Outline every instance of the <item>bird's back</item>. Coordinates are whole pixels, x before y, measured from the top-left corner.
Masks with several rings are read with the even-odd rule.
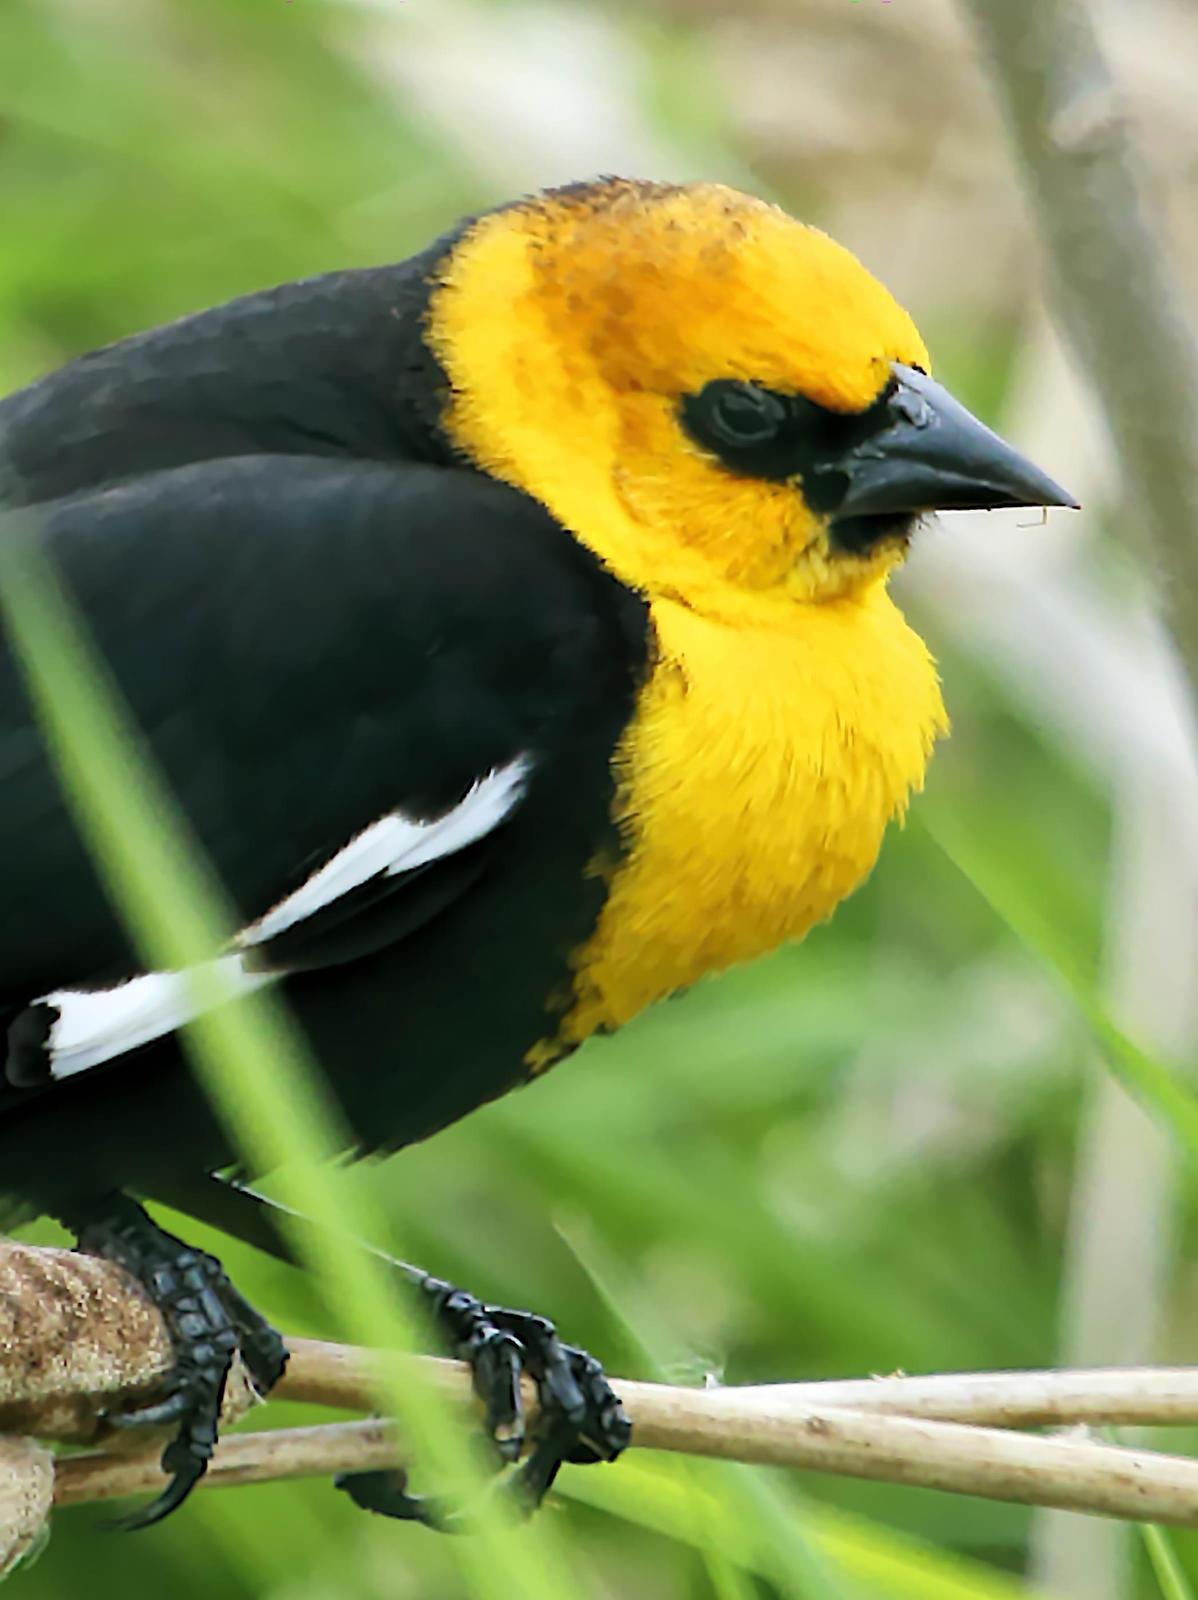
[[[253,454],[447,462],[450,455],[436,429],[445,380],[420,335],[420,318],[440,245],[397,265],[327,274],[252,294],[94,350],[0,401],[0,453],[6,502],[36,503],[183,464]]]

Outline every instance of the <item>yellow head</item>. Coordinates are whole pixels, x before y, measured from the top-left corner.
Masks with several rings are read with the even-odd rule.
[[[926,349],[910,318],[849,252],[772,205],[712,183],[678,187],[609,179],[545,194],[485,217],[468,229],[446,262],[429,311],[429,339],[452,383],[447,432],[476,464],[533,495],[626,581],[650,594],[671,594],[704,611],[735,612],[742,601],[815,601],[860,591],[881,580],[902,556],[915,515],[936,504],[1011,502],[888,493],[859,500],[860,483],[895,430],[928,429],[909,413],[926,401],[896,392],[929,368]]]

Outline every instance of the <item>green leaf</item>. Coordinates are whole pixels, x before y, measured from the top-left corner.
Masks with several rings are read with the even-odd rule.
[[[1195,1592],[1184,1571],[1168,1536],[1163,1529],[1155,1525],[1142,1525],[1141,1534],[1164,1600],[1195,1600]]]

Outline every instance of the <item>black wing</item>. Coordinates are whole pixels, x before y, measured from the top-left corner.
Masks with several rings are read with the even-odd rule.
[[[608,583],[583,551],[531,501],[481,476],[441,468],[258,456],[183,467],[34,508],[32,516],[168,783],[247,927],[296,895],[382,818],[427,826],[500,783],[509,810],[592,689],[588,680],[613,643],[602,597]],[[29,1013],[39,996],[120,981],[139,969],[69,817],[10,654],[1,653],[0,672],[0,1001],[21,1049],[40,1048],[47,1019]],[[403,936],[469,889],[502,839],[503,806],[492,806],[490,827],[460,832],[456,845],[404,869],[343,878],[340,891],[246,947],[248,964],[298,969],[350,959]],[[37,1076],[18,1058],[13,1077]]]

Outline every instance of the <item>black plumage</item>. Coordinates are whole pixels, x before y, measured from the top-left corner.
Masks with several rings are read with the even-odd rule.
[[[612,753],[630,716],[647,655],[646,609],[533,501],[458,460],[438,424],[446,384],[421,335],[431,274],[443,245],[398,267],[330,276],[262,293],[93,353],[0,403],[6,499],[25,507],[176,799],[245,924],[263,916],[372,823],[394,811],[417,821],[450,812],[482,777],[520,758],[530,769],[519,803],[486,835],[412,871],[374,878],[252,951],[253,962],[276,970],[360,1149],[394,1148],[429,1134],[522,1079],[524,1053],[551,1031],[569,988],[569,957],[595,925],[605,891],[587,863],[622,848],[612,817]],[[73,825],[8,646],[0,652],[0,1045],[7,1035],[7,1073],[0,1077],[0,1219],[45,1211],[139,1263],[170,1255],[112,1195],[195,1195],[203,1213],[204,1175],[237,1158],[171,1035],[59,1081],[46,1058],[54,991],[119,984],[141,967]],[[171,1504],[203,1468],[185,1460]]]
[[[362,829],[395,807],[419,818],[448,810],[480,776],[524,753],[533,759],[527,796],[497,833],[391,887],[383,902],[280,941],[279,965],[304,969],[284,986],[364,1147],[392,1147],[427,1133],[519,1079],[523,1054],[550,1026],[546,1005],[568,978],[567,959],[597,917],[603,888],[583,874],[595,852],[619,848],[611,818],[611,752],[629,716],[646,651],[643,607],[530,500],[457,463],[435,466],[364,422],[360,449],[343,410],[336,453],[307,450],[326,390],[306,387],[301,356],[292,400],[282,368],[293,318],[310,350],[314,309],[323,307],[339,342],[361,311],[361,275],[347,274],[206,314],[93,356],[0,405],[0,425],[42,537],[195,833],[246,922],[262,914]],[[5,824],[0,836],[0,1003],[11,1020],[39,994],[120,979],[139,968],[71,823],[9,654],[0,662],[0,760],[4,768]],[[52,1206],[62,1185],[153,1188],[155,1162],[209,1166],[232,1160],[171,1039],[40,1092],[0,1088],[0,1189]],[[417,313],[419,301],[369,274],[372,304],[386,327]],[[59,406],[72,434],[58,482],[46,440]],[[166,413],[173,427],[144,440],[144,417]],[[422,456],[446,455],[433,426],[423,435]],[[368,325],[358,327],[365,367],[376,354]],[[175,1141],[150,1136],[165,1123],[180,1129]]]

